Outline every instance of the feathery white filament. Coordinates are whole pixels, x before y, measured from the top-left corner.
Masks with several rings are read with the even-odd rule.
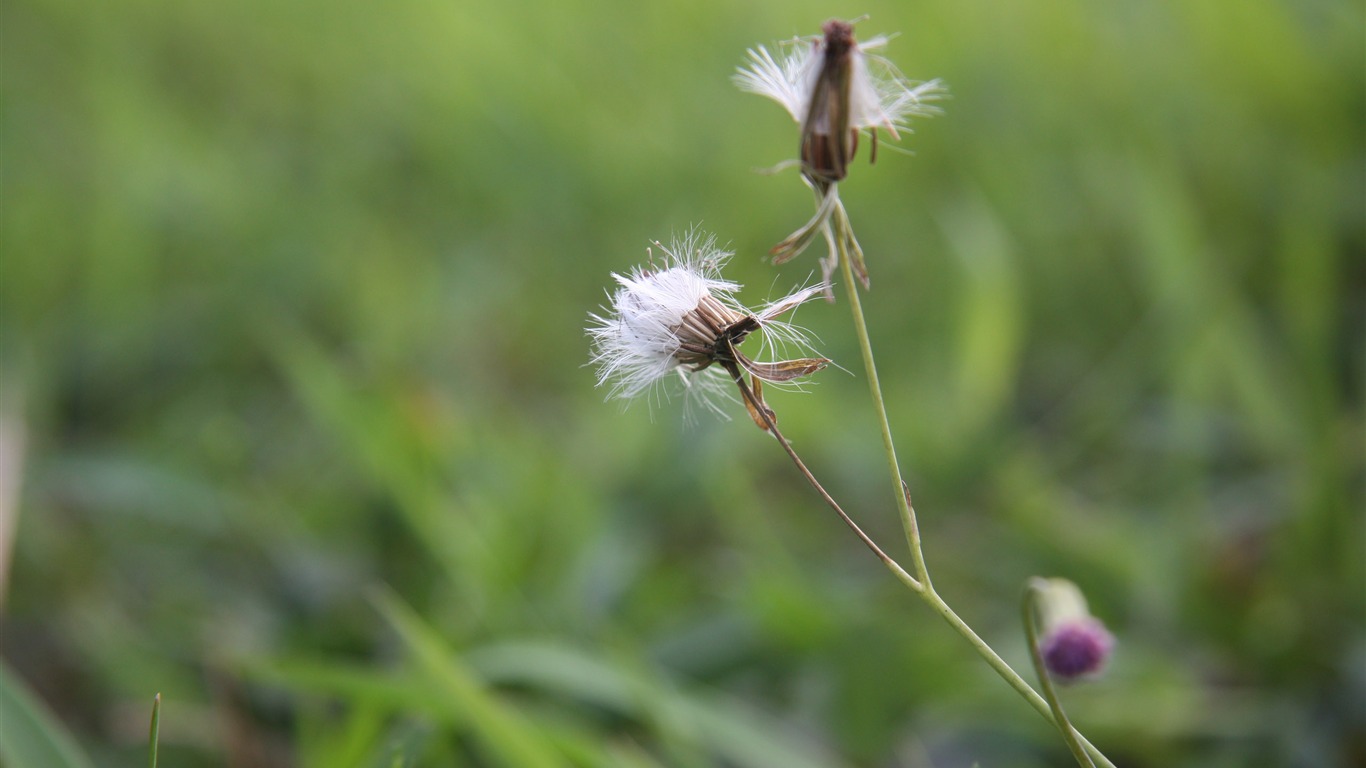
[[[592,341],[592,363],[597,366],[597,386],[609,386],[609,397],[630,399],[655,389],[662,381],[680,380],[687,398],[723,414],[717,403],[731,398],[732,379],[722,366],[700,365],[699,360],[711,362],[685,347],[685,340],[697,344],[696,333],[683,329],[686,324],[695,329],[704,313],[698,309],[704,304],[725,316],[724,326],[749,316],[756,320],[762,347],[787,346],[809,348],[804,331],[776,319],[825,289],[823,285],[807,287],[751,313],[733,298],[741,285],[720,278],[719,270],[732,254],[718,249],[713,238],[692,232],[666,247],[658,245],[669,258],[665,269],[636,268],[626,275],[612,274],[619,287],[612,294],[604,315],[590,314],[592,322],[587,331]]]
[[[908,117],[937,113],[937,108],[927,104],[945,91],[938,80],[914,84],[903,77],[890,61],[867,52],[885,45],[888,38],[879,36],[855,46],[851,52],[852,70],[850,89],[850,127],[857,129],[885,128],[896,138],[898,129],[908,129]],[[789,51],[778,63],[763,45],[748,51],[749,68],[737,68],[734,81],[741,90],[758,94],[776,101],[799,123],[805,119],[822,65],[824,41],[815,37],[804,46],[800,40],[788,42]]]

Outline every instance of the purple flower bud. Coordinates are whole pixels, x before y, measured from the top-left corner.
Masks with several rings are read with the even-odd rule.
[[[1114,638],[1101,622],[1093,617],[1087,616],[1065,621],[1053,626],[1041,640],[1040,651],[1046,667],[1052,676],[1060,682],[1067,683],[1099,674],[1103,669],[1114,646]]]
[[[1074,583],[1062,578],[1032,579],[1029,591],[1039,618],[1038,652],[1049,675],[1060,683],[1068,683],[1098,675],[1103,669],[1114,647],[1115,639],[1100,620],[1090,615],[1084,595]]]

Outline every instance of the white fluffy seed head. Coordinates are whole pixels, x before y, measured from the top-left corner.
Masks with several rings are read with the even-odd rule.
[[[680,357],[682,342],[678,330],[685,318],[709,295],[735,311],[740,309],[733,297],[740,285],[720,279],[719,270],[731,254],[716,248],[714,238],[691,232],[667,246],[658,245],[668,261],[661,267],[637,267],[626,275],[612,274],[619,287],[612,293],[606,315],[592,315],[588,333],[593,343],[592,361],[598,368],[598,386],[610,386],[609,397],[631,399],[647,392],[662,381],[676,377],[691,400],[714,407],[716,397],[728,391],[729,378],[719,369],[691,370]]]
[[[756,319],[762,347],[808,346],[802,330],[774,319],[822,291],[823,285],[809,287],[767,305],[756,314],[746,309],[734,298],[741,285],[720,278],[720,269],[732,254],[717,248],[714,238],[694,231],[674,240],[670,245],[656,244],[666,257],[665,265],[634,268],[628,275],[612,274],[619,287],[611,293],[603,314],[592,314],[587,332],[592,342],[592,363],[597,366],[597,385],[609,387],[608,398],[632,399],[647,393],[667,396],[677,388],[664,386],[672,382],[681,388],[687,405],[699,404],[725,416],[719,405],[733,398],[734,381],[722,365],[708,365],[712,361],[696,349],[717,340],[708,336],[710,328],[728,325],[748,317]]]

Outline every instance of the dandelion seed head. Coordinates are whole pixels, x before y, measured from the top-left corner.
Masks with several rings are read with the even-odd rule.
[[[770,375],[767,364],[755,364],[733,349],[748,336],[759,335],[763,350],[789,347],[808,348],[806,331],[777,319],[824,289],[823,284],[804,288],[751,313],[734,298],[741,285],[721,278],[720,271],[732,254],[717,247],[714,237],[693,230],[667,245],[656,243],[665,261],[612,276],[617,285],[602,314],[591,314],[587,331],[592,343],[592,364],[597,366],[597,386],[608,388],[608,398],[634,399],[646,393],[663,398],[681,390],[689,407],[696,404],[725,415],[720,406],[730,400],[736,365],[760,377],[780,375],[776,383],[785,383],[788,369]],[[825,361],[813,358],[810,362],[818,369]]]

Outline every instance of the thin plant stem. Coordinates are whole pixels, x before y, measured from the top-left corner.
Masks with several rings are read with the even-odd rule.
[[[938,594],[932,584],[924,556],[914,509],[900,470],[865,319],[851,263],[849,244],[856,241],[842,202],[837,201],[831,217],[833,231],[827,230],[827,237],[833,241],[839,260],[872,398],[882,435],[889,470],[896,493],[897,505],[918,580],[923,588],[915,590],[920,597],[972,646],[985,661],[1042,716],[1056,727],[1062,727],[1048,702],[1000,657]],[[1076,733],[1077,739],[1085,750],[1105,768],[1115,768],[1114,764],[1080,734]]]
[[[877,416],[894,488],[897,506],[917,577],[927,587],[927,591],[932,591],[931,581],[924,557],[916,518],[899,465],[866,324],[851,264],[847,243],[853,236],[842,202],[837,202],[833,215],[835,231],[832,238],[835,242],[872,398]]]
[[[1049,705],[1054,717],[1054,721],[1077,762],[1081,768],[1096,768],[1079,741],[1079,734],[1071,723],[1062,707],[1039,647],[1036,620],[1036,601],[1046,584],[1039,579],[1031,579],[1025,590],[1022,602],[1022,617],[1032,661],[1039,680],[1043,696]]]
[[[977,651],[982,658],[1043,717],[1057,728],[1058,724],[1049,703],[1017,673],[983,640],[952,609],[931,587],[918,593],[926,602]],[[1077,733],[1077,739],[1089,755],[1106,768],[1116,768],[1113,763],[1081,734]]]
[[[745,379],[739,367],[728,363],[727,368],[753,412],[762,418],[769,432],[779,443],[802,475],[828,505],[855,534],[893,574],[915,592],[922,592],[924,588],[921,583],[885,552],[862,530],[827,491],[810,470],[778,428],[766,405],[760,401]]]

